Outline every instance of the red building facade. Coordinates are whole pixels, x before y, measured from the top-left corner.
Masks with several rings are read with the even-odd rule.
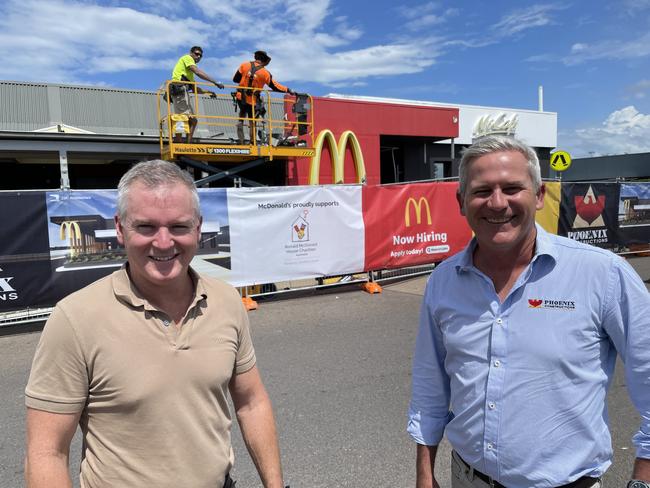
[[[404,105],[329,98],[313,97],[314,127],[314,139],[321,130],[330,129],[337,140],[344,131],[349,130],[353,131],[359,141],[363,154],[367,179],[367,183],[372,185],[381,183],[380,164],[381,136],[421,137],[430,140],[444,140],[458,137],[459,127],[459,108]],[[287,185],[305,185],[309,183],[311,158],[298,158],[287,163]],[[320,167],[320,184],[332,183],[332,156],[326,144],[322,152]],[[344,165],[344,183],[353,183],[357,181],[351,151],[348,145]]]

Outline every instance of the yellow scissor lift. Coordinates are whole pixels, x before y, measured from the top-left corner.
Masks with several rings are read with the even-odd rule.
[[[211,84],[198,82],[173,82],[169,80],[157,93],[160,136],[160,150],[162,159],[173,160],[211,174],[196,181],[197,186],[204,186],[211,182],[225,177],[234,178],[237,173],[270,161],[299,157],[314,157],[312,97],[306,94],[293,95],[251,88],[245,90],[255,91],[261,100],[260,108],[253,107],[253,118],[239,118],[239,110],[235,105],[234,96],[239,86],[227,85],[221,90]],[[175,114],[170,91],[171,83],[185,86],[188,90],[187,96],[193,115]],[[252,140],[240,144],[237,137],[237,126],[240,121],[244,121],[244,134],[249,140],[251,132],[248,127],[253,123]],[[197,121],[192,141],[187,141],[190,129],[190,116]],[[197,87],[213,92],[214,96],[197,94]],[[251,180],[238,178],[250,186],[264,186]],[[221,166],[229,165],[227,169],[217,167],[216,162]]]

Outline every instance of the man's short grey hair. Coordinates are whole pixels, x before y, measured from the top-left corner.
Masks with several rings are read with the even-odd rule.
[[[459,192],[462,197],[466,191],[469,168],[474,161],[483,156],[497,152],[514,151],[521,153],[528,162],[528,169],[536,194],[542,185],[540,165],[538,157],[534,149],[523,142],[510,136],[493,135],[480,138],[473,144],[464,150],[462,156],[459,168]]]
[[[193,179],[189,174],[174,163],[163,160],[151,160],[138,163],[132,167],[123,175],[118,184],[117,207],[117,215],[122,222],[126,219],[128,202],[128,197],[130,189],[134,183],[140,183],[149,189],[172,185],[180,183],[186,187],[191,193],[193,206],[195,211],[196,218],[200,218],[200,205],[198,192]]]

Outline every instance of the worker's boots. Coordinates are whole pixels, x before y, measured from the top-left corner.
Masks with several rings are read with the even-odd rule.
[[[237,124],[237,132],[238,144],[242,145],[245,144],[244,133],[243,121],[242,121]]]

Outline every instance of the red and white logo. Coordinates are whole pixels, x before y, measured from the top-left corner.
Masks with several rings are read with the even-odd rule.
[[[599,227],[605,227],[605,223],[602,214],[605,208],[605,195],[596,196],[591,184],[584,196],[574,196],[574,202],[576,211],[576,215],[572,228]]]
[[[544,299],[536,298],[528,298],[528,304],[529,308],[540,309],[551,309],[572,311],[576,309],[576,302],[572,300]]]

